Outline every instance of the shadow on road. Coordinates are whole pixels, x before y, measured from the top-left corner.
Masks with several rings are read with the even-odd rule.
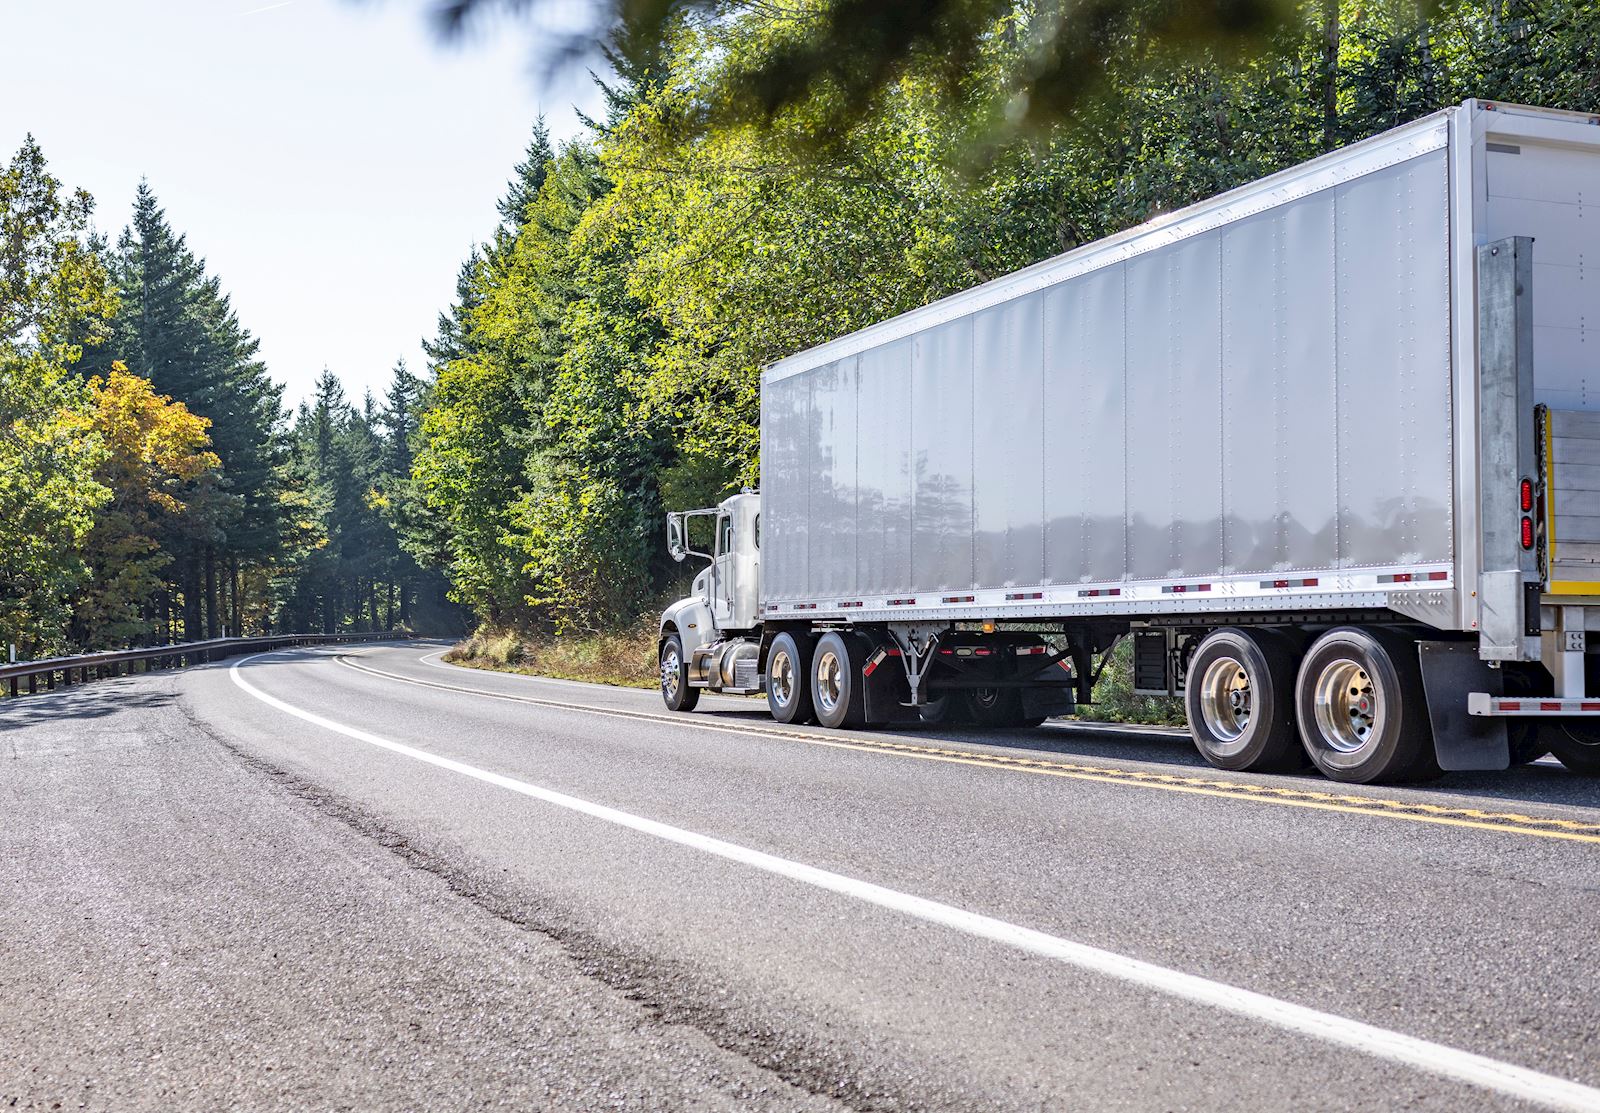
[[[1186,736],[1136,729],[1119,729],[1111,724],[1086,726],[1060,721],[1033,729],[995,730],[944,726],[901,726],[871,731],[872,735],[922,744],[953,743],[1038,756],[1124,761],[1178,774],[1209,773],[1232,780],[1255,781],[1318,791],[1338,790],[1344,787],[1325,779],[1309,768],[1300,774],[1272,775],[1215,771],[1201,757]],[[1387,796],[1398,792],[1423,791],[1434,794],[1583,807],[1600,807],[1600,778],[1575,774],[1549,760],[1502,771],[1446,773],[1437,780],[1410,785],[1377,786]],[[719,719],[772,724],[764,706],[747,710],[717,710],[706,712]]]
[[[101,718],[122,711],[164,707],[174,702],[176,696],[169,691],[157,690],[143,683],[144,674],[133,677],[110,678],[36,694],[0,699],[0,731],[22,728],[41,723],[58,723],[65,720]]]

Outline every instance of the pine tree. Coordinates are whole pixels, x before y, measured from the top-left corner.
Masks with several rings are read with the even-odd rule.
[[[482,300],[478,287],[478,277],[483,264],[483,253],[475,247],[458,270],[455,301],[449,308],[439,314],[436,337],[423,341],[423,349],[428,358],[430,370],[436,374],[441,367],[454,360],[465,358],[474,351],[471,338],[473,328],[472,317]]]
[[[505,195],[496,203],[502,220],[502,231],[513,236],[528,219],[529,208],[538,196],[554,154],[544,116],[540,114],[533,126],[532,137],[526,150],[524,160],[515,166],[514,175],[508,183]]]
[[[271,380],[258,355],[259,345],[239,321],[217,278],[206,275],[205,263],[190,250],[184,236],[175,232],[147,182],[140,182],[131,223],[117,242],[116,274],[123,304],[109,349],[131,367],[150,378],[158,392],[173,397],[210,422],[212,446],[222,462],[222,480],[212,506],[210,526],[195,535],[177,563],[186,637],[219,635],[224,626],[238,631],[244,607],[240,597],[243,566],[269,564],[283,550],[287,526],[281,482],[285,451],[282,435],[282,387]]]

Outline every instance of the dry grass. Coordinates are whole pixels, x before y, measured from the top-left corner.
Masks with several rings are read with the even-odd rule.
[[[627,630],[605,634],[557,636],[482,627],[443,655],[446,661],[469,667],[633,687],[654,688],[658,682],[656,659],[657,621],[652,617]]]

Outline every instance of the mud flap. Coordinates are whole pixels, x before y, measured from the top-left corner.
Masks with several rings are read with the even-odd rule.
[[[1479,658],[1475,642],[1418,641],[1418,649],[1437,760],[1440,768],[1445,771],[1502,770],[1510,766],[1508,727],[1506,718],[1468,715],[1467,693],[1486,692],[1493,696],[1504,695],[1504,674]]]
[[[873,646],[863,667],[863,707],[865,724],[874,725],[920,721],[920,711],[915,707],[909,706],[910,692],[899,650],[879,644]]]
[[[1025,721],[1040,717],[1053,717],[1072,714],[1076,709],[1073,687],[1067,686],[1053,686],[1051,687],[1024,688],[1021,693],[1022,714]],[[1056,685],[1072,677],[1070,672],[1056,664],[1047,667],[1037,674],[1036,679],[1048,681]]]

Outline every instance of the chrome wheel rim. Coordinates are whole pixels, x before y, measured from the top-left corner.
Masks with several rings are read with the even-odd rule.
[[[1253,698],[1247,670],[1241,661],[1231,656],[1221,656],[1206,668],[1200,683],[1200,709],[1202,721],[1208,732],[1225,744],[1237,743],[1248,730],[1253,711]]]
[[[1314,704],[1317,722],[1322,739],[1329,747],[1341,753],[1354,754],[1367,747],[1383,728],[1384,707],[1377,686],[1365,667],[1358,661],[1342,658],[1325,664],[1315,687]]]
[[[793,661],[787,653],[781,651],[773,655],[769,671],[769,690],[778,704],[787,705],[793,696],[794,676]]]
[[[664,694],[668,699],[674,698],[677,694],[680,682],[681,662],[676,646],[669,646],[662,655],[660,670],[661,687]]]
[[[820,710],[830,714],[838,707],[842,692],[841,664],[837,655],[831,649],[820,654],[817,663],[817,684],[816,697]]]

